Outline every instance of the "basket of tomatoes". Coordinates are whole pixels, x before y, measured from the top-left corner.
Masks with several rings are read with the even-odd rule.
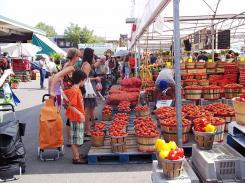
[[[127,132],[119,128],[120,129],[115,129],[111,130],[109,134],[110,136],[112,152],[115,153],[122,152],[126,152],[127,150],[126,144],[127,138],[127,134],[128,136]]]
[[[138,150],[144,152],[154,152],[155,150],[155,141],[160,137],[160,133],[161,132],[157,131],[157,127],[156,123],[153,122],[151,118],[144,118],[140,117],[142,118],[136,118],[134,122],[134,126],[136,134],[138,147]]]
[[[207,100],[216,100],[220,98],[221,94],[221,87],[215,85],[212,85],[208,86],[204,86],[203,89],[203,98]]]
[[[213,149],[212,148],[216,132],[216,127],[213,125],[211,123],[207,118],[199,118],[195,120],[194,119],[194,124],[193,131],[197,145],[200,149],[207,150]]]
[[[199,80],[206,79],[207,79],[207,74],[205,73],[198,73],[200,74],[195,74],[195,79]]]
[[[99,147],[103,146],[104,144],[105,133],[101,131],[98,131],[94,130],[96,131],[91,131],[91,136],[92,146]]]
[[[224,90],[225,98],[230,99],[234,98],[239,96],[242,92],[243,85],[237,84],[233,83],[235,84],[228,84],[224,86]]]
[[[196,65],[195,65],[197,69],[204,69],[206,65],[206,63],[204,62],[196,62]]]
[[[105,105],[102,111],[102,120],[105,121],[111,121],[112,119],[112,107],[109,105]]]
[[[198,83],[196,79],[187,79],[183,81],[184,86],[188,86],[197,85]]]
[[[177,133],[177,126],[176,117],[170,117],[172,118],[168,118],[162,121],[160,121],[161,127],[162,132],[163,130],[163,136],[166,141],[166,142],[173,141],[177,142],[178,138]],[[183,143],[187,143],[189,139],[189,134],[191,127],[191,121],[187,120],[189,119],[182,118],[182,135]]]
[[[197,100],[201,99],[202,93],[202,87],[200,86],[195,85],[191,86],[186,86],[184,89],[185,99],[192,100]]]
[[[142,106],[136,106],[135,109],[135,113],[136,117],[142,117],[149,116],[150,112],[150,110],[148,106],[146,105]]]
[[[130,113],[131,109],[130,108],[130,102],[124,101],[125,102],[121,102],[118,106],[118,112],[121,113]]]
[[[181,73],[182,80],[190,79],[194,79],[194,75],[190,73],[183,73],[182,75]]]
[[[209,80],[205,79],[200,79],[202,80],[198,80],[198,85],[201,86],[209,86]]]
[[[228,124],[233,121],[235,121],[235,113],[234,108],[229,106],[225,104],[219,103],[213,103],[215,104],[210,104],[206,106],[205,105],[205,109],[213,113],[215,117],[221,118],[225,120],[225,131],[228,131]]]
[[[185,65],[186,69],[194,69],[195,67],[195,62],[186,62]]]

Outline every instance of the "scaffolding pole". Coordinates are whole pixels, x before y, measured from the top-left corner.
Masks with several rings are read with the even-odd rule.
[[[177,128],[178,142],[178,146],[181,147],[182,147],[182,108],[181,89],[181,84],[180,65],[180,36],[179,17],[179,0],[173,0],[173,4],[174,22],[174,52],[175,70],[175,82],[176,80],[175,90],[176,102],[175,102],[177,117]]]

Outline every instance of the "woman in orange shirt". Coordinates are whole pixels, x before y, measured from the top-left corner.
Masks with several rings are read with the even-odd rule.
[[[81,164],[86,163],[86,159],[81,158],[79,154],[78,147],[78,146],[83,144],[84,134],[84,128],[85,116],[83,99],[80,88],[81,87],[83,86],[87,76],[84,72],[80,70],[77,70],[73,72],[72,77],[72,86],[71,88],[64,91],[64,92],[67,97],[68,101],[67,100],[68,106],[65,114],[70,121],[70,140],[73,157],[73,164]]]

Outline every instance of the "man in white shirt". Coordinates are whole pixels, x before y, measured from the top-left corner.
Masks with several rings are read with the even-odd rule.
[[[174,77],[174,73],[173,69],[165,68],[163,68],[159,74],[157,78],[155,83],[156,89],[165,95],[167,95],[167,91],[169,93],[170,91],[170,94],[173,98],[174,94],[175,82]]]
[[[40,61],[39,59],[40,73],[40,85],[41,89],[45,89],[44,84],[44,82],[46,74],[46,61],[45,57],[41,56]]]

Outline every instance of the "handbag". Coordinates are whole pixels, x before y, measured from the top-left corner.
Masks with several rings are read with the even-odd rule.
[[[84,86],[85,88],[86,93],[85,94],[85,98],[95,98],[96,96],[96,94],[93,88],[92,84],[90,80],[90,78],[88,78],[85,82]]]

